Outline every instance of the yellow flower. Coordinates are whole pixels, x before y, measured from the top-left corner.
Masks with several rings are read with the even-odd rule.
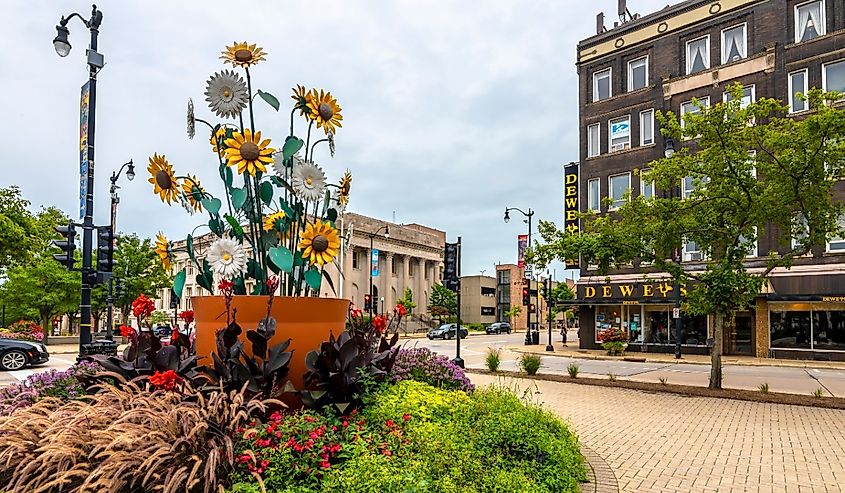
[[[221,53],[220,59],[224,60],[224,63],[228,63],[235,67],[239,66],[247,68],[252,65],[265,60],[265,53],[262,48],[256,46],[256,44],[249,44],[246,42],[234,42],[233,46],[227,46],[225,50]]]
[[[172,200],[178,199],[178,190],[179,184],[174,174],[172,166],[166,159],[164,155],[160,156],[154,153],[154,156],[149,158],[149,162],[148,171],[152,176],[147,180],[154,185],[154,193],[159,194],[162,201],[170,204]]]
[[[188,174],[187,179],[183,180],[182,185],[181,185],[190,205],[197,211],[201,211],[202,207],[201,202],[204,189],[200,184],[196,177]],[[199,197],[194,196],[195,190]]]
[[[164,269],[169,271],[171,267],[171,254],[170,250],[169,243],[163,233],[159,232],[156,239],[154,251],[157,254]]]
[[[294,109],[300,109],[300,115],[312,119],[311,115],[311,111],[308,107],[308,102],[311,96],[304,86],[298,85],[292,89],[293,93],[292,98],[296,102]]]
[[[318,128],[323,128],[326,133],[335,133],[337,128],[343,127],[340,122],[343,118],[341,114],[341,108],[338,104],[336,99],[332,97],[330,92],[325,92],[321,90],[318,94],[316,89],[312,89],[308,96],[307,106],[310,110],[311,114],[310,118],[316,121]]]
[[[309,261],[311,265],[317,264],[321,266],[330,262],[337,256],[340,242],[337,230],[328,222],[324,222],[318,219],[315,223],[306,225],[306,229],[302,234],[302,238],[299,244],[303,258]]]
[[[216,132],[212,135],[210,139],[210,143],[212,147],[213,152],[218,153],[221,158],[224,157],[225,146],[226,128],[225,126],[220,126]],[[220,144],[219,149],[218,148],[218,143]]]
[[[284,221],[286,215],[283,211],[279,211],[264,217],[263,230],[266,231],[270,231],[277,230],[276,226],[280,221]],[[283,235],[280,231],[279,238],[283,241],[290,239],[291,234],[296,228],[296,224],[291,223]]]
[[[345,207],[348,203],[349,199],[349,195],[351,190],[352,177],[351,172],[347,169],[340,181],[338,191],[338,202],[341,207]]]
[[[247,172],[254,177],[257,171],[263,172],[267,171],[265,165],[273,163],[272,155],[275,149],[267,147],[270,143],[270,139],[261,140],[261,135],[260,131],[254,134],[247,128],[243,135],[238,132],[234,132],[232,138],[225,140],[226,149],[225,154],[229,166],[237,166],[239,175]]]

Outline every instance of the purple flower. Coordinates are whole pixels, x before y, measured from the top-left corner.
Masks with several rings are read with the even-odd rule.
[[[461,368],[454,364],[448,357],[431,352],[428,348],[400,349],[391,373],[391,381],[396,382],[410,379],[424,382],[437,387],[470,392],[474,390],[474,386],[466,376]]]

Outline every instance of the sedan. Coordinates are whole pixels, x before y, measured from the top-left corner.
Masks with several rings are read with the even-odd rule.
[[[10,339],[0,339],[0,369],[11,371],[22,369],[28,365],[33,365],[47,362],[49,358],[49,354],[45,346],[38,342]]]
[[[451,339],[455,337],[457,329],[457,324],[453,323],[451,324],[444,324],[437,328],[430,330],[427,334],[428,339],[432,340],[436,338],[447,339]],[[469,331],[465,328],[461,326],[460,332],[460,336],[462,339],[467,337]]]
[[[505,322],[498,322],[488,325],[485,330],[487,334],[497,334],[504,333],[511,334],[511,327],[509,323]]]

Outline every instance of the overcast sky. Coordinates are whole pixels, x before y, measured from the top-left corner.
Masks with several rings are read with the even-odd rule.
[[[218,52],[236,40],[259,44],[269,56],[252,71],[254,87],[275,94],[284,106],[280,114],[258,102],[255,125],[278,145],[285,139],[291,88],[297,83],[330,90],[343,107],[343,127],[337,134],[337,156],[316,155],[332,183],[348,168],[353,172],[351,211],[401,223],[416,222],[447,231],[448,242],[462,236],[464,274],[492,273],[495,264],[516,262],[516,236],[527,229],[516,214],[508,225],[501,220],[505,206],[536,210],[535,218],[562,222],[562,165],[578,158],[576,42],[594,33],[596,12],[604,10],[610,28],[618,1],[528,0],[285,1],[263,2],[98,1],[104,16],[98,46],[107,63],[97,79],[95,223],[107,225],[109,174],[132,157],[138,168],[134,182],[123,179],[117,229],[149,237],[161,229],[171,240],[182,237],[201,221],[178,208],[163,205],[147,182],[146,161],[155,152],[165,154],[179,174],[195,173],[212,192],[219,192],[215,161],[202,125],[193,141],[186,138],[185,114],[187,98],[193,98],[198,118],[215,119],[204,101],[205,82],[212,73],[223,69]],[[89,33],[77,19],[70,22],[72,53],[59,59],[51,44],[60,15],[78,11],[88,17],[91,5],[82,1],[4,0],[0,78],[2,82],[4,159],[0,187],[16,184],[34,205],[55,205],[78,217],[78,111],[80,87],[88,78],[84,58]],[[668,0],[631,0],[628,9],[645,15],[665,6]]]

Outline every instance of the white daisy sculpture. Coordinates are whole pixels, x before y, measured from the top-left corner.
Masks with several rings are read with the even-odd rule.
[[[247,264],[247,256],[241,244],[230,238],[220,238],[211,244],[208,251],[207,259],[212,270],[219,279],[232,279],[242,274],[246,270]]]
[[[322,198],[326,187],[326,178],[325,174],[320,167],[310,161],[306,161],[294,166],[292,174],[292,186],[296,194],[304,201],[317,201]]]

